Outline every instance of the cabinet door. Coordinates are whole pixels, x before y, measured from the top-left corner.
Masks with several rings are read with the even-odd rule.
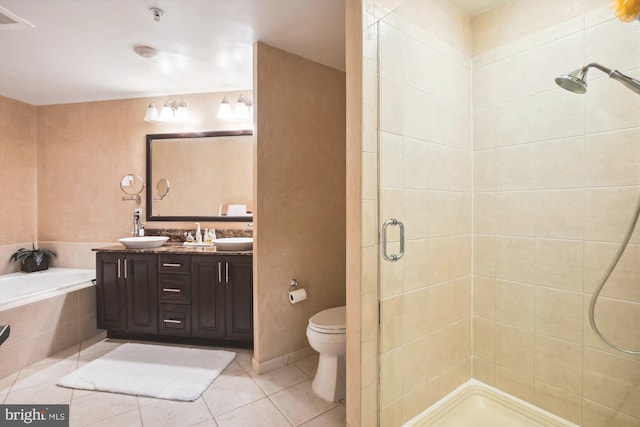
[[[226,258],[226,262],[228,266],[228,283],[225,283],[226,291],[226,335],[229,340],[249,342],[253,342],[253,277],[252,256],[235,256]],[[227,280],[225,270],[225,281]]]
[[[148,334],[158,334],[158,308],[157,285],[157,255],[153,254],[135,254],[127,256],[126,274],[127,298],[127,331]]]
[[[224,317],[224,289],[220,279],[224,265],[224,258],[217,256],[202,256],[192,255],[191,266],[192,336],[204,338],[221,339],[225,338]]]
[[[122,272],[124,261],[124,254],[120,253],[98,253],[96,256],[96,291],[97,313],[97,327],[100,329],[106,329],[116,331],[124,331],[126,327],[126,284],[123,278]]]

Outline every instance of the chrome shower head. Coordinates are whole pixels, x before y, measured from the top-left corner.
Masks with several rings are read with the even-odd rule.
[[[587,88],[586,75],[589,68],[596,68],[607,74],[611,78],[621,83],[628,88],[638,94],[640,94],[640,81],[632,78],[621,73],[616,70],[612,70],[597,63],[590,63],[568,74],[562,75],[554,80],[557,84],[564,89],[575,93],[582,94],[586,93]]]
[[[581,68],[568,74],[561,75],[555,79],[555,83],[564,89],[574,93],[582,94],[586,93],[587,89],[587,84],[584,80],[584,76],[586,73],[586,69]],[[584,70],[584,71],[580,77],[577,75]]]

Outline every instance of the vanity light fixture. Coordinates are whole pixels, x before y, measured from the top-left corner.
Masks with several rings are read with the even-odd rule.
[[[222,100],[219,108],[217,117],[224,120],[237,119],[246,119],[250,118],[252,105],[250,99],[243,94],[238,95],[231,93],[226,93]],[[234,107],[231,106],[228,97],[233,96],[237,97]]]
[[[158,121],[159,117],[159,114],[154,102],[153,101],[149,103],[144,119],[144,121],[150,122],[154,122]]]
[[[148,122],[160,122],[164,123],[181,122],[183,123],[189,121],[189,113],[188,108],[185,102],[181,97],[173,100],[168,97],[159,112],[154,102],[150,102],[145,115],[144,120]]]

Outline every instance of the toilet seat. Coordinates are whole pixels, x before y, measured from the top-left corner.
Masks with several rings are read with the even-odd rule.
[[[310,318],[308,328],[316,332],[326,334],[346,334],[346,306],[341,306],[328,309],[319,312]]]

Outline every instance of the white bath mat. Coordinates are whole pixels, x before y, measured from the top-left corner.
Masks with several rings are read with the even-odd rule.
[[[58,385],[71,388],[111,392],[182,401],[195,401],[235,357],[237,353],[221,350],[203,349],[131,343],[126,343],[59,380]]]

